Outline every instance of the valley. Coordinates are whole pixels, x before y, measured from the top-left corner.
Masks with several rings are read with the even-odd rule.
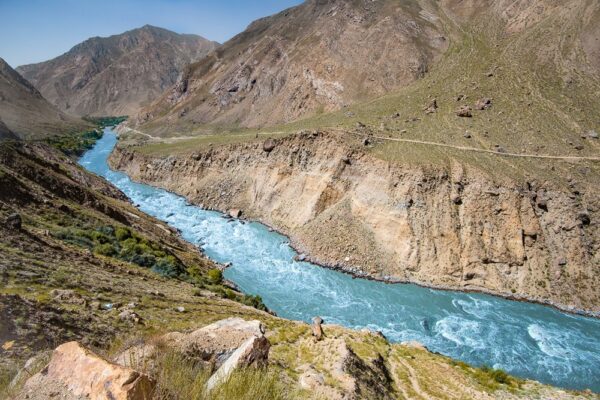
[[[9,1],[0,5],[15,40],[0,42],[0,53],[16,67],[0,59],[0,399],[258,400],[325,399],[599,399],[600,387],[600,88],[600,2],[596,0],[314,0],[228,4],[129,0],[101,7],[111,18],[98,18],[96,1],[45,8],[43,20],[29,20],[29,10]],[[57,51],[44,52],[26,43],[42,43]]]

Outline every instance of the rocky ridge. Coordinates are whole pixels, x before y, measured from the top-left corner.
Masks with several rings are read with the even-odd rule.
[[[66,53],[54,59],[40,63],[21,66],[16,69],[24,76],[52,103],[63,111],[73,115],[111,116],[122,115],[132,115],[176,82],[185,65],[200,59],[214,49],[218,44],[195,35],[181,35],[164,29],[146,25],[147,26],[105,38],[95,37],[78,44]]]

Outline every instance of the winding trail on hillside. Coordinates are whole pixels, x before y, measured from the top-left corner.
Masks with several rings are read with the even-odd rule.
[[[335,132],[343,134],[352,134],[358,137],[367,137],[379,140],[404,143],[443,147],[463,151],[467,151],[483,153],[506,157],[549,159],[569,161],[591,161],[600,162],[600,157],[584,156],[570,156],[542,155],[526,153],[518,153],[502,152],[486,149],[474,147],[453,145],[444,143],[435,142],[410,139],[394,138],[346,131],[334,130]],[[131,132],[145,136],[154,141],[168,143],[175,141],[200,138],[202,135],[194,136],[181,136],[170,138],[164,138],[153,136],[144,132],[128,127],[122,127],[127,132]],[[263,136],[278,135],[288,133],[284,131],[274,131],[270,132],[257,133],[256,135]],[[230,135],[234,137],[246,137],[249,135]]]
[[[547,159],[566,160],[570,160],[600,161],[600,157],[578,156],[564,156],[542,155],[523,153],[516,153],[502,152],[491,150],[473,147],[452,145],[443,143],[417,140],[385,137],[381,136],[369,135],[368,137],[380,140],[418,144],[450,148],[463,151],[468,151],[492,154],[495,155],[509,157],[532,158]],[[358,136],[365,136],[360,134],[356,133],[354,134]]]

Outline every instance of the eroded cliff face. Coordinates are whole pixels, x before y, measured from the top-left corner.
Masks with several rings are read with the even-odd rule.
[[[376,158],[354,146],[346,145],[333,133],[303,133],[277,140],[272,151],[265,151],[264,142],[259,142],[210,147],[177,157],[156,158],[123,147],[116,150],[111,159],[113,167],[127,172],[132,178],[176,192],[207,208],[226,210],[233,208],[242,209],[245,217],[262,221],[290,236],[295,247],[315,261],[356,274],[391,281],[407,281],[439,287],[483,291],[505,296],[552,303],[563,308],[579,309],[598,314],[600,310],[600,292],[594,285],[600,276],[599,233],[597,212],[600,202],[597,191],[586,191],[577,195],[558,186],[496,179],[473,167],[452,161],[447,167],[393,164]]]

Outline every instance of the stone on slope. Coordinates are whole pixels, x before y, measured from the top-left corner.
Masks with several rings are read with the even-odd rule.
[[[167,333],[161,337],[154,343],[143,343],[130,347],[116,357],[114,361],[120,364],[134,368],[141,366],[153,367],[158,349],[162,346],[175,350],[187,357],[201,362],[212,363],[218,368],[243,344],[252,337],[264,337],[265,328],[260,321],[246,321],[240,318],[228,318],[214,323],[187,334],[176,332]]]
[[[475,108],[478,110],[485,110],[491,107],[492,105],[492,99],[488,98],[480,98],[475,104]]]
[[[207,383],[207,390],[209,391],[213,389],[221,383],[227,380],[230,375],[237,369],[251,366],[258,367],[265,367],[267,363],[270,346],[268,339],[261,335],[260,337],[254,336],[246,340],[221,366],[211,377]]]
[[[45,399],[53,397],[64,399],[78,399],[82,398],[95,399],[134,400],[143,400],[151,398],[154,384],[148,377],[132,369],[108,362],[76,342],[69,342],[58,347],[54,350],[49,364],[39,373],[28,379],[17,399]]]
[[[471,118],[472,116],[472,112],[471,107],[467,106],[462,106],[456,111],[456,115],[460,117]]]
[[[323,319],[320,317],[314,317],[312,321],[312,325],[311,326],[312,330],[312,334],[318,342],[321,340],[323,336],[323,332],[322,327]]]

